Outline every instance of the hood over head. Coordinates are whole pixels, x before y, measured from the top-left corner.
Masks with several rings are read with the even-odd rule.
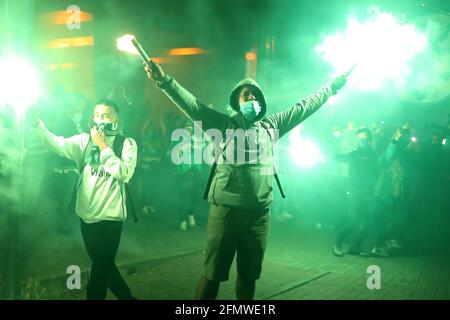
[[[253,120],[254,122],[258,121],[264,117],[267,111],[267,105],[265,97],[258,83],[254,80],[250,78],[247,78],[242,80],[235,86],[231,92],[230,97],[230,102],[229,100],[230,105],[235,112],[240,112],[239,101],[239,94],[241,89],[245,86],[250,86],[256,88],[255,92],[256,98],[259,103],[261,107],[261,111],[257,117]]]

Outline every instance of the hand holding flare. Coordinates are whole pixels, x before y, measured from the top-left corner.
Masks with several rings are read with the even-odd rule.
[[[331,85],[330,84],[333,94],[336,94],[338,90],[340,90],[346,83],[348,78],[353,71],[356,67],[356,65],[355,65],[352,67],[347,71],[343,74],[335,78]]]
[[[150,59],[148,55],[133,35],[125,35],[117,40],[117,47],[122,51],[128,52],[134,54],[138,54],[141,58],[145,67],[145,69],[150,79],[160,82],[164,79],[165,74],[161,67]]]

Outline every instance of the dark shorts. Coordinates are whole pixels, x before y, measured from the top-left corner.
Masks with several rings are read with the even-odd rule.
[[[207,229],[207,241],[206,256],[204,264],[205,275],[208,280],[215,281],[224,281],[228,280],[230,267],[237,251],[237,271],[240,276],[248,280],[254,280],[259,279],[261,273],[262,263],[266,247],[269,232],[271,215],[269,209],[257,211],[249,211],[238,208],[232,208],[219,205],[211,204],[209,213]]]

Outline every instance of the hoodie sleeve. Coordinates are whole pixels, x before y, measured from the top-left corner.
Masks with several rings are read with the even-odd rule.
[[[47,129],[42,121],[40,121],[37,127],[34,129],[39,138],[48,149],[53,152],[61,156],[63,156],[78,163],[82,157],[83,151],[87,144],[88,138],[87,134],[81,134],[77,135],[67,138],[61,136],[57,136],[52,133]]]
[[[332,91],[330,86],[324,86],[316,93],[304,99],[297,103],[292,107],[284,111],[272,114],[266,117],[267,121],[271,123],[274,128],[279,130],[279,137],[281,137],[310,116],[320,108],[328,99],[332,95]]]
[[[115,155],[113,150],[109,147],[105,149],[100,152],[100,164],[102,164],[105,171],[119,181],[123,182],[128,183],[132,177],[134,173],[137,161],[137,145],[134,139],[128,138],[124,141],[122,152],[122,154],[120,158]]]
[[[157,85],[186,116],[193,121],[201,121],[203,130],[205,130],[213,128],[221,130],[227,126],[230,121],[230,116],[212,109],[206,106],[196,99],[197,98],[184,88],[174,79],[167,75],[166,76],[163,81]]]

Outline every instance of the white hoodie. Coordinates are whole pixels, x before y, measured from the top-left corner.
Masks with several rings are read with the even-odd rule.
[[[106,136],[106,142],[109,147],[100,152],[100,165],[93,167],[87,162],[92,147],[89,143],[90,134],[84,133],[67,138],[56,136],[46,129],[42,121],[39,124],[35,130],[44,143],[51,151],[76,162],[79,168],[84,156],[84,163],[87,163],[78,182],[78,190],[75,210],[77,215],[87,223],[93,223],[105,220],[114,221],[124,221],[127,215],[124,183],[128,183],[134,173],[137,160],[137,143],[131,138],[126,138],[123,145],[122,154],[120,158],[115,155],[112,147],[115,137],[111,136]]]

